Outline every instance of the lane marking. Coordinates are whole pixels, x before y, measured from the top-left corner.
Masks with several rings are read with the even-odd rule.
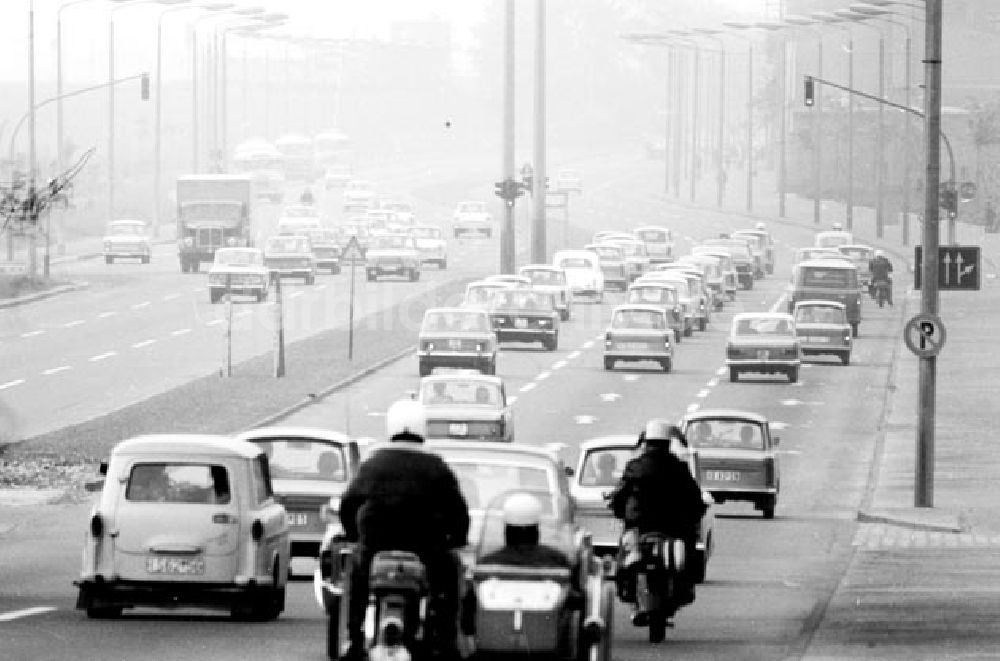
[[[296,298],[300,297],[305,293],[301,291],[297,291],[290,294],[289,297],[293,299]]]
[[[587,340],[589,341],[584,342],[582,346],[583,349],[589,349],[593,347],[595,342],[591,340]]]
[[[575,423],[579,425],[587,425],[592,424],[598,419],[594,416],[590,415],[578,415],[573,418]]]
[[[97,362],[108,358],[117,355],[117,351],[110,351],[105,353],[96,355],[88,359],[91,362]]]
[[[696,395],[697,398],[703,398],[707,397],[710,392],[708,389],[701,389]]]
[[[605,333],[601,333],[594,337],[595,341],[599,341],[603,339],[605,337]]]
[[[184,328],[182,329],[178,329],[171,332],[171,335],[176,336],[178,336],[186,334],[191,332],[191,328]]]
[[[109,311],[107,312],[99,313],[98,318],[107,318],[119,314],[115,311]]]
[[[203,288],[201,287],[193,287],[192,286],[191,291],[196,293],[202,291]]]
[[[56,374],[65,371],[72,369],[70,366],[65,365],[57,367],[48,369],[43,371],[42,374],[47,376]]]
[[[65,324],[64,327],[69,328],[70,328],[81,325],[87,323],[83,320],[75,320]]]
[[[150,345],[158,341],[155,339],[149,339],[133,344],[132,347],[136,349],[143,348]]]
[[[574,350],[574,351],[569,354],[568,354],[567,358],[568,360],[572,360],[578,358],[581,354],[582,353],[578,350]]]
[[[550,369],[555,370],[556,370],[560,369],[564,367],[568,364],[566,360],[560,360],[553,364],[552,368]]]
[[[700,408],[700,404],[691,404],[687,407],[686,412],[688,413],[692,413],[696,411]]]
[[[603,393],[599,395],[602,401],[607,402],[613,402],[618,400],[622,398],[622,395],[615,393]]]
[[[211,321],[210,321],[205,325],[212,326],[224,323],[224,319],[216,319]]]
[[[11,388],[24,383],[26,381],[23,379],[17,379],[1,384],[0,385],[0,390]]]
[[[27,338],[37,336],[42,334],[46,331],[42,330],[33,331],[22,333],[21,336],[23,338]]]
[[[144,308],[149,306],[152,304],[148,301],[144,301],[144,302],[137,304],[131,306],[131,309],[136,310]]]
[[[716,375],[720,376],[724,376],[725,375],[727,371],[727,367],[720,367],[720,368],[716,370]]]
[[[626,382],[632,382],[637,381],[640,379],[640,375],[634,374],[628,374],[623,376],[623,380]]]
[[[177,298],[179,298],[180,294],[169,294],[165,296],[164,296],[162,300],[164,301],[168,301],[173,300]]]
[[[548,371],[544,371],[540,373],[535,377],[536,382],[537,381],[542,381],[550,377],[552,372]]]
[[[25,617],[47,613],[57,610],[57,608],[53,606],[38,606],[16,611],[12,611],[4,613],[0,613],[0,622],[8,622]]]
[[[719,381],[719,379],[717,378],[713,378],[706,383],[707,387],[712,388],[713,388],[718,385]]]
[[[519,392],[524,393],[530,392],[532,390],[538,385],[533,382],[526,384],[519,389]]]
[[[507,404],[509,405],[513,405],[517,400],[519,398],[515,395],[507,398]]]

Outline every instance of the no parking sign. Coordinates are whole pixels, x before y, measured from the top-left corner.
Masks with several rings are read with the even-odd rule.
[[[932,314],[922,313],[916,315],[907,322],[904,331],[904,340],[908,348],[919,357],[933,357],[938,355],[946,340],[946,330],[940,318]]]

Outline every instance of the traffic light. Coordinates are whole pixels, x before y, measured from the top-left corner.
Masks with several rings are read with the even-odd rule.
[[[813,107],[815,104],[815,84],[814,79],[810,76],[805,77],[804,102],[806,107]]]
[[[145,101],[149,99],[150,94],[149,89],[149,73],[141,73],[141,99]]]
[[[958,206],[958,194],[957,189],[950,187],[940,192],[940,207],[947,212],[950,218],[953,218],[957,216]]]
[[[507,189],[506,187],[507,181],[505,180],[503,181],[495,182],[495,195],[502,199],[506,199],[506,193]]]

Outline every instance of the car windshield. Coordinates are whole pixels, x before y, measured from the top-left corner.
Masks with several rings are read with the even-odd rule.
[[[612,328],[619,329],[638,329],[661,330],[666,327],[665,319],[662,312],[649,310],[619,310],[614,313],[612,321]]]
[[[143,236],[145,233],[145,225],[140,223],[109,223],[107,230],[108,235],[122,235]]]
[[[561,285],[565,284],[565,277],[562,272],[549,270],[540,270],[528,270],[522,271],[522,274],[529,278],[533,284],[540,285]]]
[[[411,228],[411,234],[414,238],[421,239],[434,239],[441,238],[442,234],[440,228],[421,227]]]
[[[847,323],[845,310],[841,308],[831,306],[813,305],[802,305],[795,308],[795,320],[797,324],[819,323],[838,324],[842,325]]]
[[[807,287],[841,289],[852,289],[857,287],[856,271],[851,267],[843,268],[811,267],[801,268],[800,275],[800,282],[802,286]]]
[[[216,505],[229,503],[231,498],[229,476],[225,466],[193,463],[136,463],[130,470],[125,494],[126,500],[134,502],[153,502]]]
[[[593,262],[583,257],[568,257],[560,260],[557,264],[558,267],[564,269],[593,269]]]
[[[450,378],[426,382],[421,386],[420,400],[423,404],[431,406],[483,406],[495,408],[502,406],[501,390],[498,384],[486,381],[456,378]]]
[[[685,433],[690,443],[696,448],[727,448],[753,450],[764,450],[764,434],[762,425],[757,422],[737,419],[701,419],[688,424]]]
[[[340,446],[307,438],[291,437],[293,438],[269,438],[252,441],[264,451],[268,457],[271,479],[306,480],[315,480],[344,482],[348,481],[347,464],[343,450]]]
[[[668,241],[668,237],[667,233],[661,230],[640,230],[636,232],[636,236],[641,240],[645,242],[656,243],[663,243]]]
[[[676,290],[665,287],[633,287],[628,294],[628,302],[633,303],[660,304],[673,304],[677,302]]]
[[[872,259],[873,253],[873,249],[862,247],[850,247],[842,246],[838,248],[841,253],[855,261],[867,261]]]
[[[589,249],[591,250],[599,255],[599,257],[606,259],[622,259],[622,252],[618,247],[608,246],[594,246]]]
[[[452,311],[432,311],[426,312],[420,332],[491,332],[491,327],[487,313]]]
[[[621,447],[619,448],[598,448],[587,451],[583,461],[579,482],[580,486],[589,487],[613,487],[617,485],[627,462],[637,454],[637,449],[630,447]]]
[[[458,210],[459,212],[468,213],[477,213],[485,211],[485,205],[480,202],[464,202],[459,205]]]
[[[847,244],[851,242],[851,237],[845,235],[835,234],[830,235],[820,235],[816,237],[816,243],[817,247],[835,248],[841,245]]]
[[[263,260],[259,251],[250,249],[220,249],[216,251],[214,263],[217,265],[234,266],[242,266],[261,265]]]
[[[465,298],[465,302],[469,304],[484,304],[489,302],[492,296],[494,291],[504,288],[503,286],[497,287],[485,285],[468,287]]]
[[[291,236],[281,236],[270,238],[267,243],[267,253],[300,253],[309,252],[309,245],[308,241],[305,237]]]
[[[526,310],[551,310],[553,307],[552,297],[543,293],[520,289],[504,289],[494,293],[492,301],[494,307],[503,308],[512,308]]]
[[[402,250],[409,249],[411,245],[409,237],[401,236],[387,236],[383,235],[375,238],[372,248],[378,250]]]
[[[501,463],[493,463],[477,457],[475,461],[462,459],[458,460],[444,455],[444,460],[452,469],[458,479],[460,487],[470,510],[482,510],[507,491],[520,488],[550,494],[554,493],[553,484],[554,480],[550,479],[550,472],[541,466],[525,466],[513,461]],[[552,498],[540,498],[543,508],[543,514],[551,516],[556,512]]]
[[[734,334],[741,336],[754,336],[761,335],[784,336],[794,335],[794,330],[793,325],[787,318],[781,317],[750,317],[735,320]]]

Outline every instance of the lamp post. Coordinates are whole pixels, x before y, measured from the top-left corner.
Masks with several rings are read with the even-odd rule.
[[[724,40],[718,37],[721,31],[712,29],[699,28],[693,30],[700,35],[715,42],[718,46],[719,64],[719,75],[716,152],[717,206],[722,207],[724,200],[726,175],[724,158],[725,114],[726,60],[726,52]]]
[[[199,126],[198,67],[198,27],[201,22],[212,19],[221,13],[228,12],[235,4],[230,2],[221,2],[203,6],[209,13],[199,17],[191,22],[192,40],[192,55],[191,59],[192,69],[191,79],[192,83],[192,116],[191,120],[192,140],[192,158],[191,171],[196,174],[199,170],[200,162],[199,155],[200,151]]]
[[[746,40],[748,45],[747,107],[746,162],[746,184],[747,188],[746,195],[746,208],[749,213],[753,211],[753,164],[754,160],[753,151],[753,133],[754,129],[753,120],[753,84],[754,40],[731,33],[730,34]],[[724,22],[723,25],[734,30],[746,30],[757,27],[753,24],[737,22]]]

